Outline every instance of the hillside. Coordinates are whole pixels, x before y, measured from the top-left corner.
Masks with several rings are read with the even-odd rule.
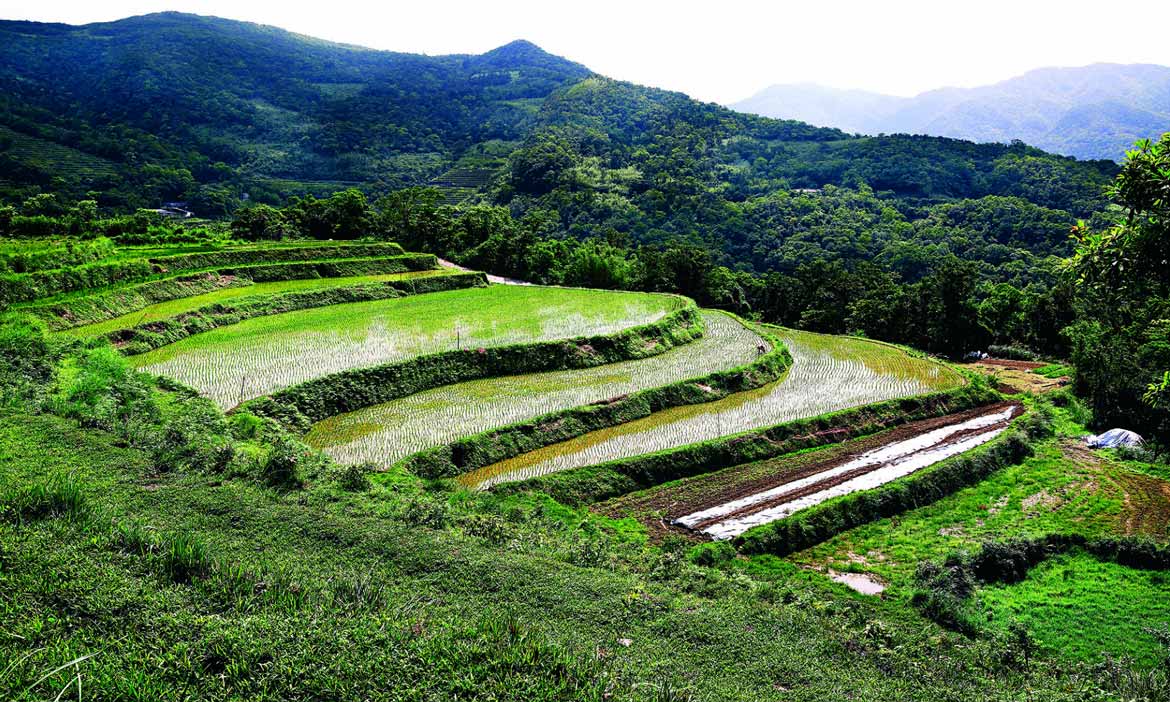
[[[905,98],[861,91],[842,91],[810,84],[772,86],[731,106],[736,110],[778,118],[793,119],[862,134],[926,134],[985,142],[1007,142],[1018,140],[1048,151],[1089,159],[1120,159],[1138,138],[1156,139],[1170,126],[1170,66],[1096,64],[1077,68],[1044,68],[992,85],[966,89],[944,88]]]
[[[1064,390],[1049,398],[993,390],[974,367],[959,367],[889,344],[755,324],[676,295],[528,285],[489,285],[482,273],[456,271],[389,241],[172,244],[168,247],[2,240],[0,254],[22,257],[24,271],[0,277],[17,313],[0,317],[0,606],[9,616],[0,640],[0,697],[29,702],[82,689],[82,699],[364,699],[623,700],[826,699],[847,688],[863,699],[1164,700],[1157,618],[1165,615],[1168,505],[1164,467],[1076,446],[1084,409]],[[952,569],[970,568],[969,589],[923,579],[944,558]],[[1057,608],[1046,603],[1072,582],[1092,585]],[[1100,594],[1114,587],[1127,594],[1123,617]],[[1092,633],[1068,638],[1073,619],[1092,622]],[[1048,618],[1018,611],[1021,600],[1049,608]]]
[[[26,135],[75,148],[120,163],[127,187],[144,188],[162,200],[189,197],[191,185],[234,181],[262,198],[266,190],[281,192],[280,181],[323,186],[386,180],[389,185],[422,182],[440,173],[473,144],[521,138],[532,113],[532,101],[590,74],[584,67],[548,54],[520,40],[479,56],[426,56],[377,51],[325,42],[264,26],[195,15],[164,13],[78,27],[20,22],[0,22],[0,122]],[[16,166],[36,168],[36,164],[17,157]],[[92,174],[89,184],[100,184],[100,174]]]
[[[465,199],[515,162],[515,151],[553,128],[572,142],[575,191],[653,190],[656,182],[678,182],[685,193],[663,192],[668,201],[702,187],[718,200],[737,201],[764,188],[867,184],[898,197],[929,200],[1021,193],[1017,184],[992,177],[995,168],[1025,155],[1059,171],[1056,197],[1035,193],[1038,204],[1051,206],[1057,198],[1083,215],[1100,203],[1095,190],[1113,174],[1110,167],[1072,162],[1029,150],[983,147],[943,140],[855,139],[835,130],[745,116],[677,94],[592,77],[589,70],[521,40],[479,56],[419,56],[333,44],[258,25],[174,12],[77,27],[19,22],[0,22],[0,123],[14,134],[0,133],[0,178],[14,187],[9,198],[31,195],[34,186],[80,196],[95,189],[104,207],[153,206],[168,200],[189,201],[201,216],[220,216],[246,200],[278,203],[291,194],[330,192],[353,184],[373,193],[431,181],[456,190],[454,201]],[[959,171],[940,181],[939,162]],[[77,153],[77,165],[60,168],[68,153]],[[651,219],[656,205],[633,203]],[[682,149],[664,161],[658,149]],[[32,145],[43,144],[44,159]]]

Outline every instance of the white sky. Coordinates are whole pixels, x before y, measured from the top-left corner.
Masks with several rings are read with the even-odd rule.
[[[551,52],[579,62],[604,75],[684,92],[703,100],[726,103],[742,99],[773,83],[810,82],[903,95],[944,86],[972,86],[999,81],[1038,67],[1083,65],[1098,62],[1170,64],[1170,43],[1164,36],[1170,21],[1170,0],[1000,0],[774,1],[721,0],[691,1],[588,0],[576,2],[426,0],[367,2],[336,0],[321,2],[222,0],[106,0],[81,2],[0,0],[0,18],[87,23],[167,9],[259,22],[326,39],[382,49],[432,54],[480,53],[517,38],[529,39]]]

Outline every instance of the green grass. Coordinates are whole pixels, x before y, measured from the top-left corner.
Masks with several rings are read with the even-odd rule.
[[[718,312],[705,312],[706,333],[702,338],[648,358],[584,369],[485,379],[431,389],[392,402],[333,417],[316,424],[305,440],[343,462],[374,461],[385,465],[415,452],[507,424],[739,366],[754,361],[761,338],[732,317]]]
[[[903,612],[842,598],[813,581],[777,588],[693,566],[627,538],[619,525],[534,497],[502,499],[490,495],[430,494],[410,478],[363,493],[343,493],[324,486],[280,496],[250,483],[152,470],[145,455],[53,416],[0,417],[0,482],[32,486],[70,473],[96,514],[39,518],[20,525],[0,520],[0,667],[6,700],[50,700],[82,675],[85,700],[463,699],[536,700],[667,699],[822,700],[850,691],[857,699],[971,700],[1028,697],[1037,700],[1085,699],[1042,666],[1026,677],[994,673],[994,650],[981,642],[965,643]],[[71,661],[78,662],[38,683],[40,677]]]
[[[1071,553],[1051,558],[1032,569],[1023,582],[1007,585],[1000,584],[980,588],[976,596],[979,603],[989,614],[989,624],[994,627],[1009,619],[1023,623],[1040,644],[1050,652],[1070,659],[1099,662],[1104,654],[1130,657],[1146,665],[1158,664],[1165,654],[1152,634],[1145,630],[1170,624],[1170,575],[1163,572],[1137,570],[1109,562],[1103,562],[1086,553]]]
[[[1038,536],[1049,533],[1078,533],[1095,536],[1117,533],[1122,527],[1125,494],[1115,475],[1106,466],[1078,464],[1069,460],[1057,439],[1040,443],[1035,456],[999,472],[975,486],[960,491],[922,508],[856,528],[809,550],[794,555],[792,560],[805,565],[820,565],[872,573],[894,586],[893,592],[908,595],[918,561],[930,559],[939,560],[955,550],[977,550],[981,542],[1016,536]]]
[[[312,290],[395,280],[404,280],[451,274],[442,269],[368,276],[304,279],[257,283],[242,287],[227,288],[199,295],[161,302],[110,320],[63,330],[62,334],[77,337],[90,337],[103,336],[111,332],[167,318],[196,310],[206,305],[229,302],[240,298],[289,292]]]
[[[638,293],[518,286],[494,286],[371,302],[346,304],[251,319],[194,336],[134,358],[134,363],[142,370],[176,378],[227,406],[311,379],[350,368],[369,366],[457,348],[472,348],[607,333],[656,320],[684,303],[679,297]]]
[[[756,390],[739,393],[711,403],[672,408],[626,424],[594,432],[480,469],[466,477],[468,484],[526,478],[662,450],[887,399],[916,395],[956,386],[962,382],[961,376],[940,364],[911,356],[897,347],[853,338],[837,337],[773,328],[789,349],[795,362],[785,378]]]

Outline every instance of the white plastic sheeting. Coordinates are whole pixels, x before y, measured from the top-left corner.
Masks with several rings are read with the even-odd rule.
[[[1098,435],[1089,435],[1085,440],[1088,446],[1092,448],[1110,448],[1140,446],[1144,443],[1144,439],[1135,432],[1119,428],[1115,428]]]
[[[700,529],[717,540],[730,539],[756,526],[783,518],[837,496],[877,487],[985,443],[1002,433],[1006,426],[969,436],[957,442],[947,442],[948,437],[960,432],[994,426],[1010,420],[1015,410],[1015,406],[931,431],[902,441],[898,441],[865,453],[835,468],[679,518],[676,523],[689,527],[711,520],[822,482],[867,466],[882,466],[870,472],[773,507],[711,524]]]

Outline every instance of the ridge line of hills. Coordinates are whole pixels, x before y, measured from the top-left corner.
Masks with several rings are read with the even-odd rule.
[[[909,98],[862,90],[840,90],[811,83],[776,84],[731,105],[732,109],[768,116],[795,119],[859,134],[917,133],[989,142],[1020,140],[1045,150],[1080,158],[1120,160],[1138,138],[1156,139],[1170,127],[1170,67],[1148,64],[1098,63],[1080,67],[1041,68],[992,84],[968,88],[946,87],[925,91]]]

